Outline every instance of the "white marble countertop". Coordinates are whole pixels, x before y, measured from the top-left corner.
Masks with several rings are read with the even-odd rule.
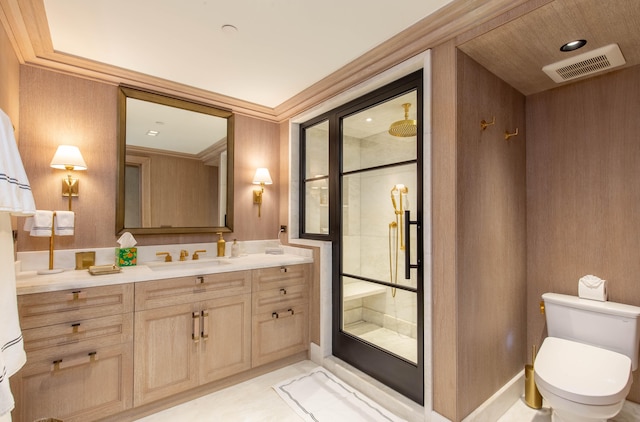
[[[286,254],[278,255],[273,255],[262,253],[249,254],[237,257],[205,258],[195,261],[173,262],[166,265],[161,262],[155,262],[128,267],[123,267],[121,272],[113,274],[92,275],[86,270],[77,270],[69,269],[59,273],[38,275],[37,271],[23,271],[16,274],[17,295],[110,285],[170,278],[255,269],[307,263],[313,262],[311,255],[304,253],[297,254],[289,248]]]

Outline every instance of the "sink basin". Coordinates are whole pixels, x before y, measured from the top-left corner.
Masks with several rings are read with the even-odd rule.
[[[229,264],[229,262],[221,259],[198,259],[200,260],[177,261],[172,262],[156,261],[146,262],[145,265],[154,271],[177,270],[177,269],[192,270],[198,270]]]

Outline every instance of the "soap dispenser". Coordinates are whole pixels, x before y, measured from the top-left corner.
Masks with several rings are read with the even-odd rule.
[[[218,232],[219,238],[217,242],[217,256],[220,257],[224,257],[225,255],[225,241],[222,235],[222,232]]]
[[[237,257],[240,255],[239,248],[239,244],[237,243],[237,239],[234,239],[233,243],[231,247],[231,256],[233,257]]]

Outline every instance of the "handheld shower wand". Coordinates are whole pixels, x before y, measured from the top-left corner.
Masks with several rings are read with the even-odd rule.
[[[396,184],[391,190],[390,194],[392,202],[394,208],[395,220],[389,224],[389,256],[390,282],[397,285],[398,260],[399,250],[405,250],[404,237],[404,212],[408,207],[408,187],[402,184]],[[396,287],[392,288],[392,297],[396,296]],[[396,195],[398,199],[396,201]]]

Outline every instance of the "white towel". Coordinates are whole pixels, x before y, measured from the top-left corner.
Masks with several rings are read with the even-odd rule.
[[[31,236],[38,237],[52,237],[53,217],[53,211],[43,210],[36,210],[35,214],[25,220],[24,229],[25,231],[29,231]]]
[[[13,239],[10,214],[6,212],[0,212],[0,258],[0,268],[4,269],[0,273],[0,394],[0,416],[14,409],[14,403],[9,384],[9,377],[18,371],[26,361],[26,357],[23,346],[23,341],[19,324],[17,305],[15,270],[13,259]]]
[[[36,209],[30,185],[22,163],[14,136],[13,128],[9,117],[0,109],[0,211],[8,211],[15,215],[32,215]]]
[[[55,211],[54,226],[54,231],[55,235],[62,236],[70,236],[74,235],[74,211]]]
[[[19,215],[34,215],[36,208],[31,190],[14,137],[13,127],[7,115],[0,109],[0,268],[4,269],[0,273],[0,418],[5,419],[14,406],[14,402],[9,383],[9,377],[18,371],[26,361],[21,331],[18,318],[14,258],[14,245],[10,214]]]

